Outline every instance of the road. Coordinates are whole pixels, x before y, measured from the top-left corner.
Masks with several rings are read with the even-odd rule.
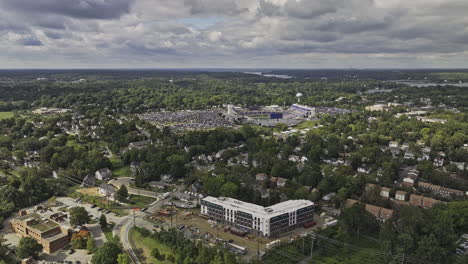
[[[156,212],[163,206],[165,202],[172,200],[172,196],[169,196],[165,199],[158,200],[149,206],[148,210],[145,212],[138,211],[134,212],[125,218],[114,226],[113,232],[114,236],[117,235],[120,237],[124,250],[127,252],[131,259],[132,263],[137,264],[141,264],[130,242],[129,236],[131,228],[135,225],[141,227],[143,227],[149,230],[153,230],[153,224],[145,220],[144,217],[148,214],[152,214]]]
[[[139,195],[149,197],[156,198],[158,194],[157,192],[148,191],[144,190],[140,190],[133,188],[130,187],[130,185],[133,180],[133,178],[127,177],[121,177],[119,178],[110,180],[109,183],[110,184],[118,188],[119,188],[123,185],[125,185],[127,189],[129,194]]]

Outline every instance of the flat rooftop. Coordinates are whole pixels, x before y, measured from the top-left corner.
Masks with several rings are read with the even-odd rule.
[[[202,200],[216,204],[224,205],[236,208],[241,211],[257,215],[261,215],[265,217],[272,217],[293,211],[297,210],[297,209],[309,206],[313,206],[315,204],[313,202],[306,200],[290,200],[283,202],[267,207],[241,201],[236,199],[224,197],[219,197],[219,198],[208,196]]]
[[[47,218],[43,217],[36,213],[31,213],[33,214],[29,214],[22,216],[18,217],[17,219],[25,222],[32,220],[34,221],[29,222],[28,226],[41,232],[44,232],[50,230],[59,226],[59,224],[52,220]]]

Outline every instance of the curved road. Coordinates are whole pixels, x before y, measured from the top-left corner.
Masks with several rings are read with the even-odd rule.
[[[131,244],[129,239],[130,231],[134,224],[134,216],[132,211],[132,213],[114,226],[113,231],[114,236],[118,235],[120,238],[124,249],[128,254],[133,264],[141,264]],[[138,211],[139,212],[135,212],[135,219],[137,226],[142,226],[150,230],[153,228],[153,224],[143,219],[146,215],[146,213]],[[166,199],[159,199],[149,206],[147,213],[152,214],[158,211],[163,204],[173,198],[169,195]]]

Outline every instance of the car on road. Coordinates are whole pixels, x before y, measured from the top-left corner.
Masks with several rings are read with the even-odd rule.
[[[103,211],[103,208],[99,208],[96,210],[100,211]]]
[[[96,208],[98,206],[94,204],[90,207],[92,208]]]

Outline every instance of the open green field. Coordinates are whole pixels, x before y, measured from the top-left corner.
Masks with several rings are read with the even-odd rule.
[[[4,119],[11,118],[14,116],[13,112],[0,112],[0,120]]]
[[[131,205],[137,207],[142,208],[147,207],[147,206],[157,200],[154,198],[142,196],[135,195],[131,195],[130,201],[131,201],[134,203]]]
[[[315,126],[318,122],[316,121],[305,121],[301,123],[296,126],[295,128],[300,129],[311,128]]]
[[[150,237],[143,237],[137,230],[133,229],[130,232],[130,239],[133,244],[137,248],[136,252],[138,256],[142,263],[161,264],[171,264],[171,262],[167,260],[163,261],[160,261],[151,256],[151,252],[154,248],[158,248],[160,254],[165,254],[166,256],[173,255],[173,251],[167,246]]]

